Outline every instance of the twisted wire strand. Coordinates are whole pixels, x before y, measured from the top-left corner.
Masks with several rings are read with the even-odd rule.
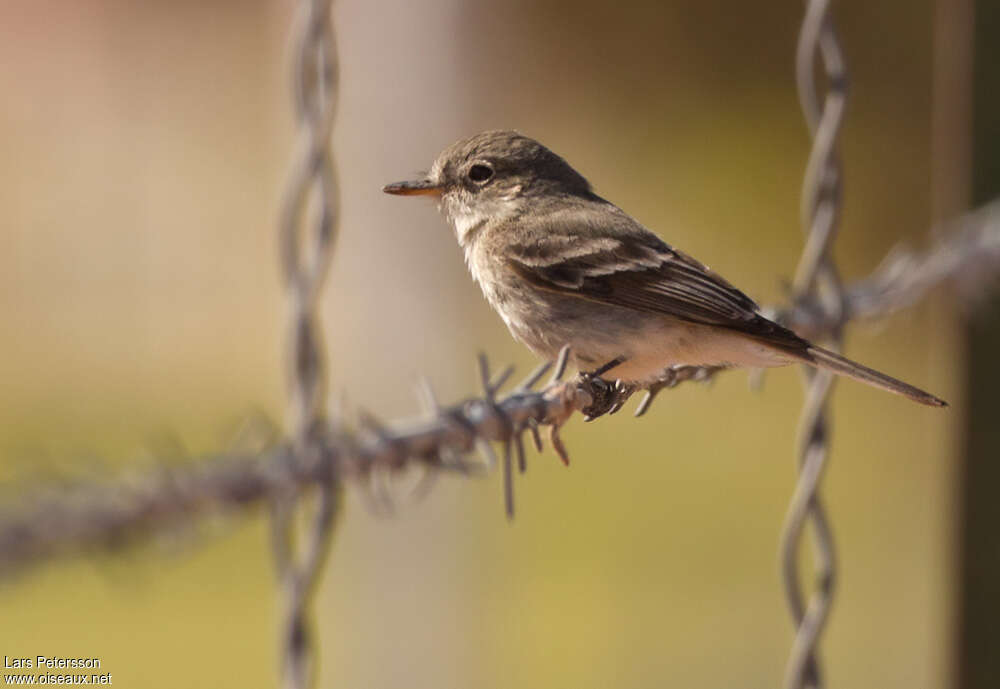
[[[483,412],[490,408],[483,399],[473,399],[444,408],[434,399],[426,421],[387,424],[384,436],[352,432],[318,423],[314,431],[321,450],[311,455],[296,455],[285,446],[249,453],[232,452],[176,467],[139,471],[106,481],[90,480],[73,484],[51,481],[31,481],[10,487],[0,505],[0,572],[11,572],[47,557],[97,548],[113,548],[215,514],[229,514],[305,487],[335,481],[370,482],[375,466],[398,470],[409,465],[476,476],[481,471],[463,460],[462,453],[474,449],[475,440],[502,441]],[[921,253],[901,246],[892,249],[873,273],[845,288],[845,318],[877,320],[917,303],[942,281],[957,284],[965,306],[971,308],[994,288],[1000,273],[1000,199],[945,224],[936,244]],[[621,406],[624,394],[602,385],[600,379],[557,381],[536,392],[531,389],[547,371],[541,370],[495,403],[513,425],[540,445],[539,426],[567,420],[574,411],[596,416]],[[805,295],[787,308],[770,309],[797,331],[813,339],[828,336],[842,326],[842,320],[824,311],[813,295]],[[651,394],[685,381],[709,380],[718,371],[685,367],[650,389]]]
[[[931,289],[944,282],[951,284],[961,296],[960,305],[973,309],[993,288],[996,280],[995,267],[1000,260],[1000,201],[994,201],[942,225],[932,233],[940,238],[931,249],[922,252],[900,245],[893,248],[870,275],[844,287],[841,313],[831,312],[812,294],[798,295],[791,306],[771,310],[779,320],[807,339],[822,339],[830,337],[846,322],[884,319],[903,309],[917,304]]]
[[[827,346],[840,350],[845,312],[845,296],[841,280],[830,252],[839,227],[842,193],[842,172],[836,149],[846,106],[848,81],[844,60],[832,23],[829,0],[808,0],[797,47],[796,74],[801,107],[813,141],[804,176],[801,212],[806,241],[793,283],[793,295],[797,301],[812,299],[834,326],[828,331]],[[785,594],[796,632],[783,683],[787,689],[817,688],[824,684],[816,646],[830,610],[835,580],[835,559],[832,532],[819,492],[829,450],[829,422],[827,404],[834,380],[830,372],[808,369],[803,372],[806,392],[800,424],[798,479],[783,529],[781,551]],[[807,600],[803,591],[798,556],[807,524],[812,529],[814,584]],[[815,77],[818,57],[827,81],[825,95],[820,99]]]
[[[119,547],[214,516],[244,512],[263,501],[275,511],[273,548],[280,570],[289,570],[293,555],[288,498],[313,486],[338,486],[345,481],[368,487],[380,471],[394,472],[418,465],[434,476],[446,471],[463,476],[481,475],[483,465],[471,463],[464,456],[493,442],[513,443],[519,469],[524,470],[523,435],[529,434],[541,450],[540,427],[563,425],[576,411],[591,418],[620,408],[632,391],[618,390],[595,378],[563,379],[567,351],[544,388],[533,390],[552,365],[543,365],[506,395],[497,395],[503,375],[492,379],[493,392],[444,408],[425,385],[423,398],[430,415],[423,420],[383,425],[370,416],[357,433],[321,421],[310,428],[311,453],[297,453],[289,443],[244,454],[231,453],[177,467],[159,467],[104,481],[89,480],[72,485],[50,482],[12,486],[15,498],[0,501],[0,574],[9,574],[51,556]],[[953,221],[936,245],[921,254],[902,248],[893,249],[875,272],[845,289],[846,317],[881,318],[917,302],[938,283],[957,280],[968,304],[974,305],[1000,277],[1000,203],[996,201]],[[282,626],[288,682],[308,683],[315,671],[305,610],[329,543],[340,492],[336,488],[314,509],[301,569],[312,576],[284,576],[286,609],[299,611],[286,617]],[[787,674],[808,679],[810,667],[833,581],[820,575],[816,583],[821,596],[790,604],[801,631],[795,637]],[[830,541],[827,522],[813,500],[824,467],[823,456],[805,458],[788,517],[787,543],[798,543],[809,513],[822,541]],[[810,294],[785,309],[776,309],[798,330],[821,336],[840,330],[844,320],[821,309]],[[650,389],[652,394],[685,381],[710,379],[717,371],[684,366]],[[825,452],[826,423],[811,426],[812,452]],[[810,387],[807,408],[822,408],[814,400],[826,398],[828,387]],[[819,563],[818,571],[833,573],[832,560]]]
[[[297,455],[284,445],[247,453],[231,452],[176,466],[141,470],[105,481],[91,480],[70,484],[48,480],[22,482],[8,487],[0,506],[0,572],[10,572],[46,557],[100,547],[113,548],[210,515],[232,513],[309,486],[336,481],[369,482],[376,467],[399,471],[411,465],[466,475],[481,474],[479,465],[470,465],[461,455],[475,449],[475,440],[503,441],[502,428],[519,429],[518,439],[526,433],[540,446],[539,428],[551,423],[564,423],[575,411],[595,417],[619,407],[629,391],[616,391],[596,379],[552,380],[539,391],[532,390],[548,371],[543,366],[507,395],[497,396],[494,407],[477,397],[443,408],[425,386],[422,397],[429,415],[425,420],[385,424],[381,435],[318,424],[313,431],[320,451],[311,455]],[[1000,201],[995,201],[947,223],[937,243],[922,253],[903,247],[893,248],[874,272],[844,289],[846,318],[877,320],[918,302],[941,282],[957,283],[963,304],[970,308],[991,292],[1000,276]],[[813,339],[828,336],[843,324],[820,307],[810,294],[786,308],[771,309],[795,330]],[[685,366],[649,390],[654,393],[686,381],[709,380],[718,371]],[[505,424],[490,418],[497,408],[508,417]]]
[[[332,256],[338,221],[337,184],[330,142],[336,107],[338,72],[330,0],[299,0],[292,33],[293,64],[292,68],[293,102],[300,129],[297,150],[278,224],[282,270],[289,299],[290,330],[288,423],[292,437],[288,451],[301,463],[323,465],[327,456],[319,440],[319,430],[325,419],[327,385],[321,324],[317,314],[320,295]],[[272,495],[272,551],[284,600],[284,618],[280,634],[282,653],[282,684],[289,689],[303,689],[316,684],[316,649],[308,618],[310,600],[328,554],[340,498],[340,483],[328,467],[315,486],[315,496],[306,495],[299,486]],[[308,512],[312,498],[312,512],[300,535],[295,514]]]
[[[482,465],[470,462],[465,456],[492,442],[521,444],[524,433],[530,433],[540,447],[539,427],[563,425],[573,413],[590,408],[598,394],[598,381],[576,378],[563,380],[567,350],[549,380],[540,390],[532,389],[553,366],[544,365],[507,394],[469,399],[454,405],[436,408],[427,418],[385,426],[369,415],[355,431],[327,424],[317,425],[310,440],[315,452],[299,454],[287,443],[257,453],[224,455],[179,467],[137,473],[105,482],[86,482],[73,486],[39,486],[32,490],[20,490],[17,501],[5,501],[0,509],[0,573],[7,573],[46,557],[100,547],[112,548],[200,518],[244,510],[264,500],[283,511],[273,523],[283,527],[290,521],[288,497],[314,486],[336,485],[347,480],[366,487],[380,471],[398,472],[415,465],[465,476],[482,475]],[[320,568],[328,539],[319,538],[335,516],[336,501],[316,509],[303,561],[308,572]],[[274,538],[273,548],[279,564],[293,560],[292,542],[284,530]],[[289,595],[304,605],[315,578],[291,577]]]
[[[543,368],[491,406],[479,397],[444,408],[435,401],[427,420],[385,424],[381,435],[318,424],[314,430],[319,452],[297,456],[285,445],[249,452],[225,453],[177,466],[140,470],[103,481],[94,479],[71,483],[50,478],[7,485],[0,507],[0,574],[13,572],[40,560],[60,554],[118,547],[214,515],[238,512],[309,486],[345,480],[366,486],[377,467],[396,471],[412,466],[467,475],[481,474],[478,465],[469,465],[461,455],[475,449],[475,440],[505,441],[496,428],[515,428],[530,435],[540,449],[539,428],[551,423],[564,423],[575,411],[594,417],[620,407],[629,391],[615,391],[598,379],[551,382],[540,391],[530,390],[546,372]],[[878,320],[914,304],[943,281],[959,285],[960,304],[972,308],[989,293],[1000,277],[1000,201],[994,201],[947,224],[937,243],[924,253],[897,246],[871,275],[847,286],[844,307],[848,318]],[[827,336],[843,324],[825,312],[808,296],[787,308],[775,309],[794,329],[812,338]],[[649,391],[658,391],[686,381],[708,380],[718,371],[685,367]],[[499,423],[486,412],[497,408],[507,416],[507,423]]]
[[[272,549],[285,604],[281,635],[283,686],[298,689],[316,683],[316,652],[308,617],[311,597],[328,552],[345,479],[373,488],[380,475],[419,465],[431,480],[442,471],[474,476],[497,463],[491,442],[503,443],[504,501],[509,516],[514,510],[514,464],[521,473],[526,467],[523,437],[528,432],[541,450],[540,427],[549,427],[550,442],[563,461],[569,460],[557,430],[577,411],[589,419],[618,411],[635,390],[614,387],[592,377],[563,381],[568,350],[564,350],[548,383],[539,392],[533,389],[553,364],[543,365],[507,395],[498,395],[511,370],[492,378],[485,357],[480,362],[483,396],[444,408],[425,385],[426,420],[385,426],[369,414],[355,433],[327,422],[325,365],[317,308],[338,228],[337,179],[329,142],[335,115],[338,72],[330,0],[299,0],[293,33],[293,102],[301,130],[279,221],[281,267],[289,299],[290,326],[288,423],[292,440],[262,452],[226,455],[178,469],[161,468],[107,482],[86,482],[73,486],[38,485],[0,506],[0,574],[62,552],[120,545],[212,514],[232,512],[263,502],[271,505]],[[809,0],[797,50],[797,75],[801,104],[813,141],[803,183],[802,213],[807,239],[793,284],[793,304],[773,313],[806,338],[828,338],[836,348],[847,320],[881,318],[916,302],[941,281],[954,281],[971,303],[1000,274],[1000,201],[958,219],[954,232],[940,233],[941,241],[924,254],[896,248],[872,275],[843,289],[829,252],[839,221],[842,180],[835,148],[846,102],[847,75],[829,15],[829,0]],[[827,457],[829,433],[826,403],[833,380],[823,373],[807,375],[797,482],[783,533],[783,568],[788,602],[797,630],[786,673],[785,687],[820,687],[822,682],[815,648],[829,609],[834,579],[833,537],[818,492]],[[658,392],[684,382],[708,380],[721,369],[679,366],[650,387],[636,414],[643,414]],[[802,592],[796,554],[808,524],[814,533],[816,581],[808,600]],[[820,55],[828,86],[821,103],[817,93],[814,61]],[[466,456],[477,450],[485,462],[471,463]]]
[[[494,406],[508,416],[507,424],[492,421],[487,412],[495,408],[479,397],[446,407],[429,402],[426,387],[423,396],[429,415],[425,421],[386,423],[381,436],[368,431],[357,433],[320,423],[312,430],[320,451],[305,455],[295,454],[285,445],[246,452],[229,452],[176,466],[141,470],[103,481],[90,479],[73,484],[48,478],[9,485],[0,504],[0,573],[7,573],[59,554],[120,546],[217,514],[231,514],[310,486],[341,481],[367,485],[377,467],[396,471],[412,466],[467,475],[480,475],[480,465],[470,465],[461,455],[475,449],[475,440],[503,441],[496,428],[514,428],[530,435],[540,449],[539,428],[551,423],[564,423],[575,411],[594,417],[621,407],[630,391],[615,391],[598,379],[554,381],[537,391],[531,390],[547,372],[542,367],[507,395],[498,397]],[[994,288],[1000,275],[1000,201],[995,201],[947,223],[937,243],[923,253],[902,247],[894,248],[871,275],[849,285],[845,291],[845,313],[848,318],[876,320],[915,304],[942,282],[957,283],[964,307],[971,308]],[[815,339],[827,336],[842,326],[842,321],[823,310],[810,294],[786,308],[770,309],[797,331]],[[718,370],[685,367],[650,389],[651,394],[686,381],[710,380]]]

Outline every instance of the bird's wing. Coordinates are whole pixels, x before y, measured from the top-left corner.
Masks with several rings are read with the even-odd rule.
[[[521,235],[527,239],[507,245],[507,266],[535,287],[606,304],[662,314],[693,322],[730,328],[788,345],[802,342],[788,330],[760,315],[755,302],[705,265],[668,245],[615,207],[608,204],[603,208],[576,208],[538,222]]]

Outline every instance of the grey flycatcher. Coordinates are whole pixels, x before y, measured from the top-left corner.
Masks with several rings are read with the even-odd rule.
[[[843,375],[931,406],[947,406],[943,399],[815,345],[761,314],[756,303],[702,263],[671,247],[616,206],[592,192],[591,185],[563,159],[538,142],[514,131],[489,131],[451,145],[439,155],[426,178],[385,185],[386,194],[435,196],[454,229],[473,277],[514,336],[540,356],[550,358],[568,344],[579,368],[607,374],[637,388],[657,381],[667,369],[678,366],[772,367],[801,363]]]

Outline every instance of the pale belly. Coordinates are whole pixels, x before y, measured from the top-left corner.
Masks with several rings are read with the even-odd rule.
[[[495,300],[487,296],[505,322],[513,336],[541,357],[554,358],[565,344],[570,346],[574,361],[580,370],[594,370],[616,359],[624,360],[607,373],[606,377],[641,384],[658,379],[667,368],[686,365],[765,368],[785,365],[793,362],[789,356],[761,342],[726,329],[569,297],[547,294],[540,296],[523,291],[502,300]]]
[[[641,384],[658,380],[666,369],[678,366],[774,367],[793,363],[789,356],[761,342],[724,328],[696,323],[537,289],[519,279],[500,265],[493,265],[485,254],[467,251],[466,258],[473,276],[480,285],[486,298],[503,319],[513,336],[541,357],[553,359],[564,345],[570,345],[574,362],[581,371],[595,370],[616,359],[623,361],[608,372],[606,377]]]

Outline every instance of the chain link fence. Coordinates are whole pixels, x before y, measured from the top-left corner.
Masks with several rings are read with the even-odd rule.
[[[299,0],[292,38],[292,92],[299,134],[278,227],[281,264],[289,304],[287,437],[260,452],[221,455],[193,465],[69,487],[34,486],[13,503],[0,506],[0,574],[58,554],[119,545],[186,521],[266,502],[271,508],[273,555],[284,605],[280,629],[283,687],[298,689],[316,684],[317,646],[309,619],[312,596],[328,555],[345,482],[360,487],[376,506],[388,502],[387,475],[416,466],[425,473],[416,490],[423,491],[441,471],[474,476],[502,467],[505,511],[514,514],[514,477],[526,469],[525,435],[541,450],[543,428],[555,453],[569,461],[558,430],[575,412],[591,418],[620,410],[629,393],[594,377],[565,378],[568,349],[504,393],[513,371],[507,367],[494,376],[485,357],[479,359],[481,395],[443,407],[426,381],[422,388],[425,419],[408,423],[381,423],[373,414],[361,413],[353,424],[327,410],[327,381],[318,305],[338,231],[338,187],[330,140],[337,100],[338,66],[330,0]],[[830,15],[830,0],[808,0],[800,34],[796,71],[801,104],[813,142],[803,185],[801,215],[806,242],[793,284],[791,304],[768,311],[798,333],[837,349],[848,321],[880,318],[915,303],[943,281],[955,284],[958,295],[972,298],[1000,273],[1000,202],[979,209],[942,227],[937,244],[923,253],[899,247],[867,279],[843,284],[830,254],[840,217],[843,176],[836,149],[849,86],[845,63]],[[831,528],[818,491],[828,456],[830,374],[806,371],[797,480],[782,537],[781,558],[787,601],[796,630],[785,678],[788,689],[823,686],[817,644],[830,608],[836,570]],[[685,381],[711,379],[720,369],[684,366],[673,369],[647,391],[635,414],[642,415],[659,392]],[[810,531],[814,550],[813,587],[806,593],[797,555]],[[492,444],[500,443],[502,460],[496,457]],[[816,84],[818,62],[824,84]]]

